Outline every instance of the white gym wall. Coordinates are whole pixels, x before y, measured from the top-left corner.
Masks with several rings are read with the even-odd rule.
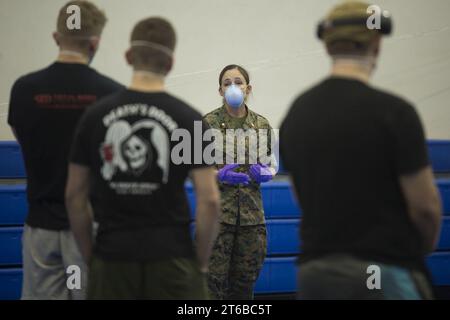
[[[94,68],[125,84],[130,80],[131,72],[123,57],[133,25],[139,20],[149,16],[158,15],[168,18],[175,26],[178,37],[175,66],[167,82],[169,91],[187,101],[204,114],[222,103],[218,93],[218,73],[227,64],[234,63],[241,64],[249,70],[255,93],[248,103],[252,109],[268,118],[274,127],[278,127],[291,102],[301,92],[327,75],[330,65],[321,44],[315,37],[315,25],[338,0],[227,0],[94,0],[106,13],[109,20],[105,28],[100,49],[93,62]],[[377,71],[373,80],[374,85],[397,93],[415,104],[424,122],[428,138],[441,138],[450,139],[450,0],[376,0],[376,4],[390,11],[394,19],[394,35],[385,40]],[[51,36],[55,28],[58,10],[67,0],[0,0],[0,140],[11,140],[12,136],[6,121],[10,89],[15,80],[22,75],[49,65],[57,56],[57,48]]]

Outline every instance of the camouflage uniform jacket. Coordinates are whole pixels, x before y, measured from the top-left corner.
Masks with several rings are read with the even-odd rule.
[[[239,215],[239,224],[242,226],[260,225],[265,223],[264,211],[263,206],[260,185],[252,180],[247,186],[241,185],[231,185],[219,182],[219,186],[221,193],[221,204],[222,214],[219,221],[223,223],[235,225]],[[223,153],[226,152],[235,159],[234,163],[237,163],[237,144],[235,138],[234,150],[228,150],[226,147],[226,140],[225,138],[227,129],[241,129],[245,132],[249,129],[254,129],[257,134],[259,129],[266,129],[268,133],[267,140],[268,145],[267,150],[269,154],[271,150],[270,145],[270,133],[272,129],[269,124],[268,120],[262,116],[250,110],[246,107],[248,112],[245,120],[239,128],[233,128],[235,120],[227,113],[225,105],[205,115],[204,120],[208,123],[211,128],[220,130],[223,137],[223,148],[216,146],[216,150]],[[249,161],[249,139],[246,139],[245,146],[245,155],[246,157],[245,164],[241,164],[235,171],[249,174],[249,170],[250,166]],[[217,169],[221,169],[225,164],[216,164]],[[258,137],[258,149],[260,140]],[[225,154],[223,163],[225,163]]]

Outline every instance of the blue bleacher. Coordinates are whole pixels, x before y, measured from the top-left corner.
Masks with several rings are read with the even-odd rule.
[[[0,141],[0,178],[6,179],[7,178],[23,178],[26,176],[25,169],[23,164],[21,150],[19,145],[14,141]]]
[[[0,300],[15,300],[20,299],[21,290],[22,282],[22,268],[8,268],[6,269],[0,269]]]
[[[0,266],[22,265],[21,248],[21,237],[23,229],[22,227],[4,227],[0,229]]]
[[[22,157],[19,145],[14,141],[0,141],[0,178],[4,179],[17,178],[24,178],[26,175],[24,166],[22,161]],[[436,173],[450,173],[450,141],[446,140],[428,140],[428,151],[433,170]],[[281,174],[285,173],[282,163],[280,163],[279,172]]]
[[[25,192],[26,188],[24,184],[20,184],[18,185],[0,185],[0,226],[21,225],[23,224],[27,213],[27,205],[26,194]]]
[[[290,184],[285,178],[261,185],[268,232],[268,252],[266,260],[255,288],[255,292],[259,294],[292,293],[296,291],[296,267],[295,263],[300,247],[298,234],[302,213],[294,198]],[[0,299],[19,299],[22,279],[21,258],[21,238],[23,226],[27,211],[26,191],[25,183],[7,184],[0,185]],[[427,262],[432,274],[434,286],[450,286],[450,178],[444,177],[436,180],[443,202],[445,216],[443,221],[440,241],[436,252],[428,257]],[[25,173],[21,158],[20,148],[15,142],[0,142],[0,179],[10,179],[25,178]],[[443,141],[433,140],[428,143],[430,156],[434,171],[441,174],[450,174],[450,141]],[[186,190],[193,214],[195,210],[195,196],[191,183],[186,183]]]
[[[433,140],[428,140],[427,145],[428,149],[428,153],[431,164],[435,173],[450,173],[450,140],[439,140],[435,139]],[[283,174],[287,172],[286,171],[281,162],[279,168],[279,173]]]
[[[446,140],[428,140],[428,150],[429,156],[433,169],[434,173],[450,173],[450,141]]]

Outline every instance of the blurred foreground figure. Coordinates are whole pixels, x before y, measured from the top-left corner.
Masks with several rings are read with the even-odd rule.
[[[29,209],[22,240],[23,248],[23,278],[22,299],[84,299],[87,276],[83,261],[69,228],[69,222],[64,201],[64,191],[67,175],[68,155],[74,131],[77,123],[87,107],[101,98],[123,88],[118,83],[98,73],[88,66],[98,49],[101,34],[106,22],[106,16],[93,4],[86,1],[71,1],[61,8],[57,21],[57,31],[52,35],[59,48],[59,54],[57,60],[45,69],[25,75],[17,80],[12,88],[8,121],[22,149],[27,175],[27,193]],[[66,9],[71,6],[78,6],[80,15],[80,29],[69,29],[66,22],[70,15]],[[76,266],[81,277],[78,282],[74,281],[75,287],[69,289],[66,283],[69,275],[66,271],[69,266]]]
[[[126,52],[126,59],[134,70],[131,84],[127,89],[102,100],[91,108],[80,121],[71,153],[66,197],[72,229],[85,260],[90,264],[88,294],[88,299],[207,299],[206,274],[208,270],[208,261],[217,232],[220,208],[219,195],[214,168],[202,160],[204,144],[189,139],[201,136],[208,127],[199,113],[182,101],[165,92],[165,78],[172,67],[176,36],[172,25],[164,19],[154,17],[145,19],[136,24],[131,35],[130,49]],[[190,215],[184,185],[189,173],[194,185],[197,203],[196,222],[196,245],[195,249],[190,232]],[[93,213],[99,221],[99,230],[93,245],[91,224]],[[181,136],[186,143],[181,160],[176,149]],[[90,203],[88,196],[90,188],[98,197],[97,201]],[[199,157],[202,161],[192,161]]]
[[[301,95],[293,104],[282,125],[280,136],[280,148],[283,161],[290,174],[304,215],[301,226],[302,248],[298,275],[299,299],[432,299],[431,287],[424,261],[425,256],[434,250],[439,235],[441,216],[441,206],[428,158],[423,128],[415,109],[407,102],[391,94],[372,88],[368,83],[378,58],[382,36],[391,33],[391,19],[386,16],[370,16],[367,4],[360,2],[347,2],[335,7],[318,27],[318,36],[324,43],[333,63],[330,76]]]

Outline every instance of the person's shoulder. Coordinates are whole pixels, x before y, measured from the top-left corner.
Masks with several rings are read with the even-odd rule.
[[[21,76],[15,81],[13,86],[17,88],[17,87],[21,87],[29,85],[32,85],[41,81],[42,77],[45,77],[48,73],[48,71],[51,66],[47,66],[47,67],[37,70],[28,73]]]
[[[283,119],[281,124],[281,128],[286,127],[298,128],[298,123],[299,117],[301,120],[301,114],[306,111],[311,110],[311,106],[318,104],[323,104],[327,97],[326,93],[329,89],[330,80],[334,79],[327,78],[318,80],[316,83],[311,84],[298,94],[292,101],[288,110]]]
[[[266,118],[260,114],[254,111],[249,109],[249,112],[253,118],[254,118],[258,125],[258,127],[265,127],[270,126],[270,124],[267,118]]]
[[[126,94],[126,90],[121,90],[110,94],[101,98],[96,102],[92,105],[97,105],[112,106],[117,105],[118,101],[120,101],[123,95],[124,96]]]
[[[106,114],[117,105],[118,101],[120,101],[121,97],[124,93],[124,91],[119,91],[103,97],[94,103],[87,107],[84,113],[84,118],[96,118],[101,117]]]
[[[319,97],[323,98],[323,88],[325,84],[327,79],[325,79],[311,85],[301,92],[301,93],[297,95],[293,101],[291,106],[294,108],[300,105],[305,101],[313,97]]]
[[[222,117],[223,117],[223,107],[219,107],[205,114],[203,118],[208,122],[211,122],[216,120]]]
[[[376,99],[377,105],[385,107],[387,111],[396,112],[408,112],[415,111],[414,105],[405,98],[398,95],[387,90],[374,87],[370,87],[370,89]]]
[[[201,120],[202,116],[200,112],[195,108],[187,102],[180,98],[170,93],[166,92],[164,98],[168,104],[173,106],[175,108],[170,108],[174,114],[170,115],[181,120],[191,121],[192,120]]]
[[[223,107],[219,107],[209,112],[204,115],[205,119],[207,117],[215,117],[219,116],[223,114]]]
[[[117,91],[125,88],[123,85],[111,78],[101,73],[94,69],[91,69],[95,78],[96,82],[106,89],[110,89],[112,91]]]
[[[380,97],[380,98],[385,99],[390,102],[392,102],[402,106],[412,106],[412,102],[411,104],[406,98],[399,95],[395,93],[389,91],[385,89],[383,89],[376,87],[371,87],[371,90]]]

